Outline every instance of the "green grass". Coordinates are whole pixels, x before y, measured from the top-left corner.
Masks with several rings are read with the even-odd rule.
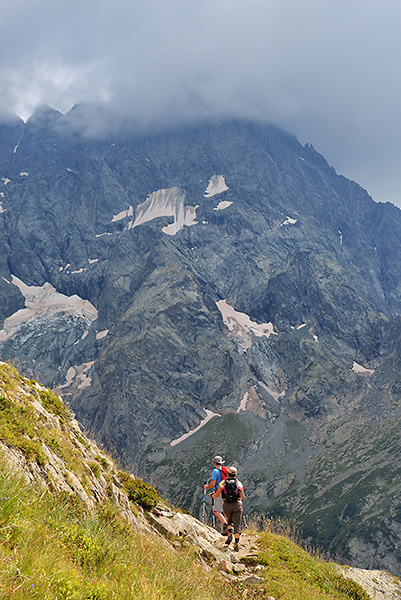
[[[82,462],[82,455],[79,447],[82,443],[87,449],[91,446],[72,425],[73,416],[56,394],[33,381],[20,376],[13,367],[5,363],[0,363],[0,442],[21,451],[28,462],[33,461],[44,467],[48,461],[44,445],[61,459],[69,470],[73,472],[80,480],[84,487],[87,483],[88,467]],[[94,460],[89,466],[96,476],[101,473]],[[46,413],[36,410],[38,405],[43,407]],[[105,461],[99,455],[100,462]],[[50,417],[45,416],[48,412]]]
[[[158,537],[142,534],[120,518],[112,504],[106,504],[90,511],[73,499],[61,496],[56,497],[2,470],[0,474],[0,598],[14,599],[37,598],[43,600],[81,599],[104,600],[112,599],[165,600],[176,599],[222,600],[239,597],[234,589],[212,572],[207,572],[197,563],[194,548],[184,548],[178,551],[164,546]]]
[[[29,598],[44,600],[216,600],[263,599],[270,595],[277,600],[367,600],[367,596],[357,584],[338,575],[334,566],[307,553],[288,538],[294,538],[294,531],[274,528],[269,520],[268,530],[260,534],[260,564],[263,583],[246,591],[240,584],[227,581],[214,569],[206,569],[199,559],[199,548],[186,545],[184,538],[180,547],[175,548],[163,542],[159,535],[142,532],[119,516],[120,510],[111,499],[90,509],[75,496],[64,493],[54,494],[35,483],[28,483],[8,467],[0,454],[0,598],[16,600]],[[10,366],[0,362],[0,439],[4,445],[22,452],[28,463],[46,464],[47,457],[43,450],[43,443],[60,457],[84,485],[89,471],[97,478],[117,475],[112,461],[92,445],[72,426],[72,415],[52,392],[22,377]],[[160,499],[156,491],[148,484],[121,471],[118,476],[131,501],[134,515],[140,511],[134,502],[149,511]],[[247,425],[233,417],[228,423],[237,429],[239,439],[247,433]],[[199,473],[192,474],[191,466],[182,461],[181,466],[186,468],[184,475],[190,483]],[[85,463],[81,452],[82,444],[89,453],[90,459]],[[39,403],[50,415],[45,416]],[[213,431],[220,424],[211,423]],[[212,446],[207,451],[211,456]]]
[[[266,532],[260,536],[261,549],[260,554],[260,561],[265,568],[264,577],[268,583],[266,587],[269,594],[278,600],[369,600],[369,595],[356,583],[339,575],[334,564],[326,562],[309,554],[286,537]]]

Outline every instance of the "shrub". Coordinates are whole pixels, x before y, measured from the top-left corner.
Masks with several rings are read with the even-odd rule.
[[[152,509],[161,500],[156,490],[149,484],[136,477],[134,478],[126,472],[120,471],[118,474],[129,499],[143,507],[146,511]]]

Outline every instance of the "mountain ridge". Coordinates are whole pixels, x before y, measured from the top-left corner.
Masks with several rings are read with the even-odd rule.
[[[329,550],[342,552],[353,563],[363,556],[367,566],[378,565],[399,572],[397,499],[399,495],[396,461],[400,449],[392,439],[400,408],[399,370],[400,256],[401,212],[393,206],[375,203],[361,187],[338,174],[310,145],[302,146],[295,137],[271,126],[238,122],[205,124],[147,135],[117,137],[106,141],[82,139],[61,114],[56,129],[43,113],[8,129],[0,150],[1,184],[0,243],[4,251],[0,264],[1,357],[19,360],[25,371],[37,372],[45,383],[58,390],[83,422],[103,444],[122,455],[125,465],[164,482],[164,491],[170,499],[185,498],[184,505],[195,512],[200,505],[199,481],[207,475],[210,456],[219,453],[240,466],[250,497],[250,510],[291,513],[318,542],[331,543],[337,538],[306,518],[306,508],[326,489],[326,503],[340,537]],[[28,302],[38,302],[23,295],[12,276],[31,287],[54,286],[63,310],[50,309],[28,321],[18,321]],[[346,481],[332,498],[327,481],[319,491],[312,481],[319,466],[331,481],[340,469]],[[348,465],[358,453],[370,455],[357,465],[362,479],[374,468],[366,489],[357,484]],[[95,319],[67,309],[74,295],[93,305]],[[384,487],[375,455],[381,444],[387,448],[383,462],[389,470]],[[204,420],[207,410],[218,415],[176,447],[169,444],[195,429]],[[379,516],[366,506],[366,496],[381,497]],[[355,533],[347,520],[350,510],[356,520],[370,524]],[[377,532],[382,526],[390,545],[378,550]],[[177,459],[191,466],[185,478],[177,469]],[[8,336],[8,317],[19,326]]]

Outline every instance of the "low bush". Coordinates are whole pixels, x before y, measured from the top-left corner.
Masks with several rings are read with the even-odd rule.
[[[146,510],[151,510],[161,500],[155,488],[154,488],[149,484],[136,477],[135,478],[121,470],[118,474],[129,499],[139,505]]]

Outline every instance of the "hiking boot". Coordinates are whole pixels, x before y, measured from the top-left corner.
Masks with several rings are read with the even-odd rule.
[[[227,538],[225,542],[226,545],[229,545],[231,543],[233,535],[231,530],[228,530],[227,534]]]
[[[233,550],[237,552],[238,550],[239,552],[239,543],[237,542],[235,542]]]

